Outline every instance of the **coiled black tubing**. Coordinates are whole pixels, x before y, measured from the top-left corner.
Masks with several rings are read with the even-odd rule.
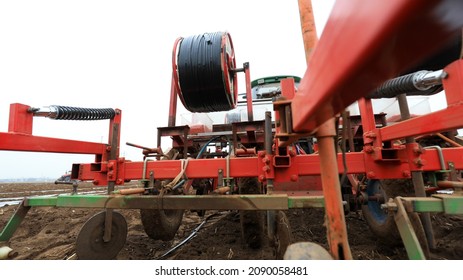
[[[215,32],[187,37],[181,40],[178,47],[177,66],[179,89],[179,96],[185,108],[191,112],[203,112],[226,111],[233,109],[236,105],[236,101],[233,84],[234,74],[225,75],[224,71],[228,71],[228,65],[222,65],[222,60],[227,50],[232,50],[231,41],[228,33],[220,32]],[[226,40],[226,47],[222,48],[222,40]],[[226,80],[229,76],[229,87],[226,86]]]
[[[112,119],[116,114],[115,110],[111,108],[85,108],[64,106],[56,105],[49,106],[54,109],[56,115],[53,118],[57,120],[95,120]]]

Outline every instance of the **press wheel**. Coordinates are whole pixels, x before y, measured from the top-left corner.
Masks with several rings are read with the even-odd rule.
[[[381,202],[373,200],[362,206],[363,215],[370,229],[378,238],[378,240],[387,245],[397,245],[403,242],[392,214],[381,208],[382,200]],[[384,180],[371,180],[367,186],[367,192],[368,196],[373,196],[377,195],[383,197],[383,201],[387,201],[398,196],[406,197],[412,195],[413,191],[413,184],[411,180],[407,179],[386,179]],[[423,250],[426,256],[429,256],[429,248],[426,236],[418,214],[412,211],[408,216]]]
[[[98,213],[89,219],[82,227],[77,237],[76,244],[76,254],[78,259],[93,260],[107,260],[114,259],[125,245],[127,234],[127,223],[124,217],[119,212],[112,212],[111,238],[107,243],[103,240],[105,225],[105,221],[106,211],[102,212]]]
[[[140,209],[141,220],[145,233],[151,238],[155,240],[169,241],[174,238],[182,222],[184,211],[183,209]],[[171,160],[176,158],[177,149],[170,149],[166,156],[161,158],[161,160]],[[155,187],[160,190],[162,189],[162,186],[167,184],[171,182],[170,180],[159,181],[159,180],[155,182]],[[167,191],[163,194],[167,195],[171,195],[176,194],[172,191]],[[162,200],[162,197],[158,198]]]

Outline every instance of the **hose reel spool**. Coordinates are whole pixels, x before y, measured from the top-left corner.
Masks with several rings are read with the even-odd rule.
[[[227,111],[236,107],[237,97],[237,86],[236,71],[234,71],[236,65],[232,41],[229,33],[225,32],[216,32],[214,33],[206,33],[177,39],[174,45],[172,58],[173,68],[173,78],[178,95],[185,108],[191,112],[204,112]]]

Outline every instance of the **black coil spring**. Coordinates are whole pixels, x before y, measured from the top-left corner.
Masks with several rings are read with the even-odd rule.
[[[442,90],[442,86],[438,85],[434,86],[427,90],[422,91],[417,89],[414,84],[413,80],[416,73],[409,74],[392,79],[385,82],[372,93],[368,97],[373,99],[382,98],[393,98],[401,94],[405,94],[409,96],[416,95],[430,95],[438,93]]]
[[[185,108],[192,112],[202,112],[225,111],[235,108],[232,98],[232,94],[227,92],[221,65],[222,48],[221,50],[222,36],[225,33],[219,32],[191,36],[183,39],[179,46],[177,63],[178,71],[178,77],[182,99]]]
[[[417,95],[430,95],[435,94],[443,90],[443,86],[439,85],[434,86],[427,90],[423,91],[417,90],[413,85],[413,75],[417,72],[421,70],[435,71],[443,69],[449,64],[463,57],[463,36],[461,31],[456,33],[452,39],[448,42],[446,46],[426,59],[425,59],[403,73],[404,75],[385,82],[371,94],[367,97],[372,98],[393,98],[400,94],[404,93],[408,96]]]
[[[60,120],[95,120],[112,119],[116,115],[116,111],[111,108],[86,108],[63,106],[57,105],[53,105],[49,107],[51,107],[56,111],[56,115],[53,119]]]

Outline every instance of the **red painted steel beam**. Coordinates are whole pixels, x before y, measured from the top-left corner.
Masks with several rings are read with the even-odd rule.
[[[463,148],[443,148],[442,150],[443,160],[444,158],[445,169],[449,169],[448,163],[451,162],[453,163],[456,170],[463,170]],[[434,149],[426,149],[422,155],[420,156],[424,165],[419,169],[416,170],[427,171],[434,171],[442,169],[440,163],[438,151]]]
[[[319,41],[313,52],[310,64],[301,82],[297,93],[292,101],[293,127],[294,132],[313,132],[316,128],[355,101],[369,93],[384,81],[395,76],[441,48],[463,27],[463,1],[448,0],[436,1],[403,0],[381,1],[347,0],[337,0]]]
[[[189,179],[202,178],[217,178],[219,173],[218,170],[222,169],[224,173],[226,169],[226,159],[191,159],[188,164],[185,174]],[[264,164],[261,158],[257,157],[248,157],[244,158],[230,158],[230,177],[257,177],[266,173],[263,170]],[[162,161],[151,161],[147,163],[145,178],[149,178],[149,174],[152,170],[156,179],[171,179],[177,176],[181,170],[181,162],[177,160],[164,160]],[[319,155],[299,155],[292,160],[293,164],[291,171],[300,176],[309,175],[320,175],[321,171],[320,160]],[[124,161],[122,171],[124,172],[119,174],[121,180],[138,180],[143,178],[144,162],[136,162]],[[347,172],[351,174],[366,173],[364,154],[359,152],[346,154],[346,159],[349,163]],[[89,181],[97,179],[104,180],[103,172],[99,170],[93,172],[92,164],[80,164],[80,170],[79,179]],[[337,162],[338,168],[340,173],[344,172],[341,155],[338,155]],[[279,172],[278,168],[274,171],[277,177]],[[280,169],[282,173],[286,169]],[[107,168],[102,168],[102,170],[107,170]],[[105,184],[102,180],[100,184]]]
[[[26,134],[6,133],[0,132],[0,150],[15,151],[38,152],[63,153],[76,154],[90,154],[101,155],[105,153],[107,145],[105,144],[90,142],[54,138],[30,135]]]
[[[379,133],[382,141],[398,139],[409,136],[415,136],[422,135],[462,128],[463,112],[463,104],[458,106],[450,107],[447,109],[428,114],[423,116],[417,117],[379,129]]]

